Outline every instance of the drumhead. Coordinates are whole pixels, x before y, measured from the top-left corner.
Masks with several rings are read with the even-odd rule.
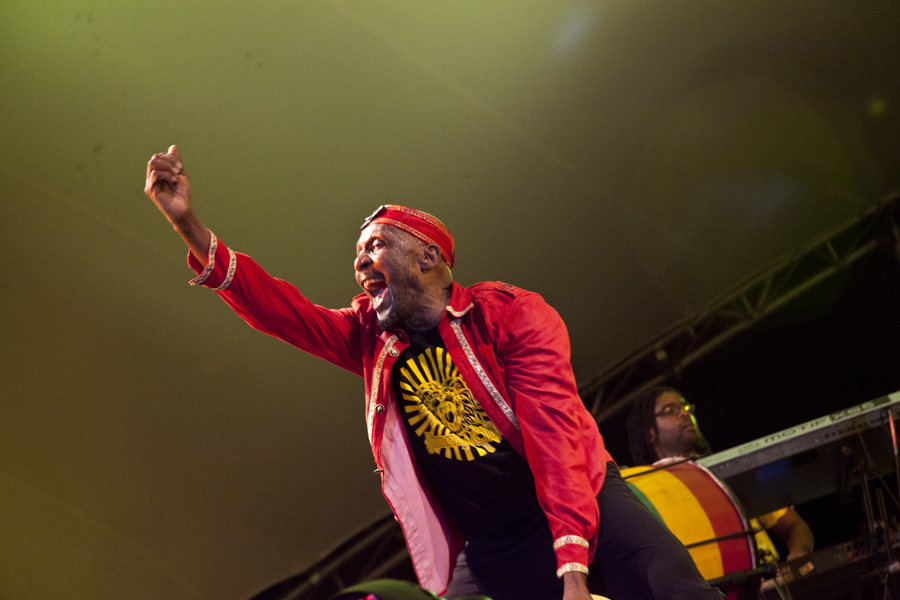
[[[623,477],[650,510],[656,514],[688,549],[701,574],[707,579],[714,579],[729,573],[752,569],[757,566],[757,548],[751,527],[740,504],[727,486],[704,467],[691,461],[680,459],[664,461],[650,466],[628,468],[621,471]]]

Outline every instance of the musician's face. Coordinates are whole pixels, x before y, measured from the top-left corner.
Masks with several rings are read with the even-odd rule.
[[[655,417],[655,431],[651,431],[651,436],[650,440],[660,458],[677,457],[687,457],[693,453],[699,437],[694,417],[685,410],[678,410],[673,414]],[[675,392],[667,391],[657,396],[654,413],[658,415],[665,410],[668,405],[677,408],[687,404],[685,400]]]
[[[354,264],[357,281],[369,297],[381,328],[385,330],[414,324],[421,314],[423,290],[417,263],[418,252],[423,243],[407,233],[390,225],[374,223],[362,230],[357,246],[357,254]]]

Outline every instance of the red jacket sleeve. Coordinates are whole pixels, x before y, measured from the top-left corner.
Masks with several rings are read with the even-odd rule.
[[[506,385],[520,426],[527,459],[534,474],[538,499],[547,516],[552,533],[560,574],[568,570],[586,571],[594,552],[599,525],[599,511],[596,498],[602,485],[607,461],[611,460],[603,445],[597,426],[580,399],[570,363],[569,337],[562,319],[539,295],[527,292],[516,296],[503,317],[505,329],[496,349],[505,367]]]
[[[231,251],[213,236],[208,265],[205,269],[192,254],[188,253],[188,265],[199,274],[191,283],[214,289],[227,304],[251,326],[358,375],[363,375],[359,314],[353,308],[329,309],[313,304],[292,285],[268,274],[249,256]]]

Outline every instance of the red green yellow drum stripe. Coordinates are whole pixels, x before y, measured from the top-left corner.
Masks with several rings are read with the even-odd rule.
[[[706,469],[693,462],[674,462],[662,469],[655,467],[636,467],[622,470],[622,475],[652,503],[654,510],[681,542],[687,546],[704,542],[688,549],[705,579],[712,579],[737,571],[751,569],[756,566],[756,550],[752,536],[743,535],[712,541],[717,538],[747,531],[749,526],[739,505],[724,485]]]

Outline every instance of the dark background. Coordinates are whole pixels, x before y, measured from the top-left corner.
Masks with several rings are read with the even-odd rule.
[[[900,390],[900,265],[895,248],[883,246],[848,269],[817,285],[749,330],[742,332],[664,383],[681,391],[688,401],[697,404],[697,421],[715,453]],[[867,530],[859,485],[854,488],[854,501],[848,505],[841,504],[835,494],[796,507],[813,528],[819,548],[858,537]],[[631,464],[625,427],[626,408],[599,426],[613,457],[623,465]],[[892,518],[900,514],[900,509],[886,497]],[[894,477],[885,478],[896,497]]]

